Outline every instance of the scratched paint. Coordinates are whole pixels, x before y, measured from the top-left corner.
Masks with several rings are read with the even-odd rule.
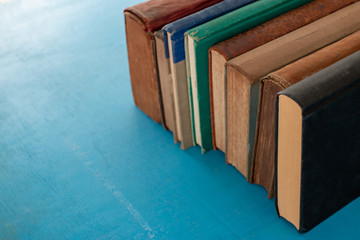
[[[174,145],[171,134],[153,122],[134,106],[129,79],[122,9],[141,1],[59,0],[54,1],[38,0],[7,0],[0,3],[0,239],[250,239],[301,239],[305,236],[297,233],[294,228],[276,215],[273,200],[267,199],[265,190],[258,186],[251,185],[232,167],[224,163],[224,154],[212,151],[202,156],[198,147],[182,152],[178,145]],[[306,239],[347,238],[360,237],[360,202],[357,200],[305,235]]]

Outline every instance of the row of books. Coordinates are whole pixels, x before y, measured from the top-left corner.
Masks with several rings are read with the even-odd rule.
[[[360,2],[355,0],[210,0],[151,0],[128,8],[124,10],[130,72],[135,104],[156,122],[173,132],[175,143],[180,142],[182,150],[198,144],[204,153],[211,149],[219,149],[225,153],[226,162],[237,168],[249,182],[259,184],[266,188],[269,199],[275,195],[277,213],[292,223],[301,232],[306,232],[359,196],[360,192],[360,15]]]

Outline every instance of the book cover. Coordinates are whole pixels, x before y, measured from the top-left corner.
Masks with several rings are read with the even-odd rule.
[[[225,98],[226,94],[225,87],[226,69],[225,62],[231,59],[266,43],[308,24],[321,18],[331,13],[358,1],[359,0],[347,0],[343,1],[331,0],[315,0],[289,12],[281,15],[255,28],[249,30],[234,37],[219,43],[209,49],[209,76],[211,120],[213,143],[213,148],[226,152],[226,111]]]
[[[146,114],[156,122],[161,122],[166,128],[163,112],[162,100],[161,98],[156,57],[156,53],[154,37],[154,33],[168,23],[198,11],[221,1],[222,0],[194,0],[190,1],[184,0],[150,0],[128,8],[124,10],[129,66],[131,81],[132,91],[135,104]]]
[[[279,214],[290,222],[301,232],[307,232],[349,203],[360,196],[360,114],[360,51],[291,86],[278,94],[277,128],[276,165],[276,206]]]
[[[196,142],[201,148],[203,153],[212,148],[211,120],[210,107],[209,82],[209,66],[208,51],[210,47],[217,43],[232,37],[251,28],[255,27],[262,23],[311,1],[309,0],[261,0],[248,5],[203,24],[190,30],[185,33],[185,40],[186,60],[188,79],[191,84],[192,96],[194,126],[195,130]]]
[[[174,142],[177,143],[178,139],[176,128],[175,118],[173,108],[174,108],[172,87],[169,75],[169,67],[168,59],[165,58],[165,54],[163,34],[162,30],[155,32],[156,59],[158,68],[158,75],[160,84],[161,96],[163,107],[164,119],[166,128],[173,132],[174,138]]]
[[[313,74],[360,50],[360,31],[358,31],[342,39],[337,42],[280,69],[271,73],[261,80],[260,85],[260,91],[258,117],[257,134],[254,153],[253,170],[253,182],[260,185],[264,186],[268,193],[269,198],[273,197],[273,193],[275,152],[275,103],[277,93]]]
[[[260,79],[272,72],[311,53],[337,41],[342,38],[360,29],[360,2],[357,2],[292,32],[254,49],[231,60],[227,64],[227,131],[226,156],[227,162],[235,166],[248,180],[251,179],[251,170],[257,121],[259,86]]]
[[[184,149],[194,145],[194,142],[191,119],[191,112],[188,92],[189,92],[186,72],[185,59],[184,37],[184,33],[188,30],[201,24],[225,14],[250,3],[256,0],[226,0],[212,6],[168,24],[163,27],[164,42],[166,55],[165,55],[170,64],[170,78],[172,82],[173,89],[175,120],[177,133],[181,142],[181,148]],[[162,79],[160,76],[160,83],[168,81],[167,77]],[[165,117],[167,115],[165,110]]]

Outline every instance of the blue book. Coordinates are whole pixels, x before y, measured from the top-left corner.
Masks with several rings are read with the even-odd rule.
[[[160,75],[160,84],[162,88],[163,99],[170,99],[170,101],[164,101],[164,108],[166,107],[171,110],[165,112],[165,117],[172,118],[175,142],[180,141],[182,150],[195,145],[195,142],[192,121],[191,107],[189,95],[190,87],[187,79],[185,57],[184,34],[186,31],[211,20],[258,0],[225,0],[222,2],[214,5],[186,17],[182,18],[164,26],[162,34],[163,38],[166,62],[169,64],[168,69],[168,75]],[[169,107],[165,106],[170,104],[173,105]]]

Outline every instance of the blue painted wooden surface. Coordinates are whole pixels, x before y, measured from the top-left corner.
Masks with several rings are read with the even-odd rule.
[[[356,200],[307,234],[300,234],[286,221],[277,217],[274,207],[274,201],[266,199],[266,192],[259,186],[251,185],[232,167],[224,163],[224,155],[213,151],[201,156],[199,147],[181,151],[178,145],[173,144],[172,135],[156,124],[135,107],[131,94],[124,32],[123,9],[140,1],[120,0],[59,0],[55,1],[39,0],[0,0],[0,239],[341,239],[360,238],[360,199]]]

